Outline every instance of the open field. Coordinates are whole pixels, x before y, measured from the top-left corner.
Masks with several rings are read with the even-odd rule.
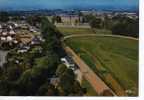
[[[63,36],[74,34],[111,34],[111,31],[102,29],[98,29],[84,28],[73,28],[75,27],[72,28],[68,27],[70,28],[66,27],[58,27],[59,31],[65,35]]]
[[[68,45],[76,51],[81,57],[98,75],[115,91],[117,95],[124,95],[126,90],[130,90],[129,93],[126,94],[131,95],[137,95],[138,87],[138,41],[127,39],[120,38],[106,37],[80,37],[76,38],[72,38],[66,41],[67,45]]]

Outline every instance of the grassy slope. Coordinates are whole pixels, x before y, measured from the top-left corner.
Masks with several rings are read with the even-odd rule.
[[[98,72],[104,76],[104,74],[110,72],[115,78],[122,86],[124,89],[128,89],[137,90],[138,86],[137,87],[138,83],[138,42],[136,41],[125,39],[116,38],[106,37],[89,37],[85,38],[79,38],[71,39],[66,43],[76,50],[82,57],[86,62],[86,63],[90,65],[95,72],[97,72],[95,65],[99,66]]]

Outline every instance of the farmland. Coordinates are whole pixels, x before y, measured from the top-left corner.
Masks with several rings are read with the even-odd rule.
[[[126,94],[130,95],[137,95],[138,87],[138,41],[127,39],[120,38],[106,37],[79,37],[75,38],[72,38],[66,41],[67,46],[68,45],[75,50],[78,54],[95,72],[97,74],[118,94],[116,95],[124,95],[128,90],[132,91],[129,93],[129,92]]]

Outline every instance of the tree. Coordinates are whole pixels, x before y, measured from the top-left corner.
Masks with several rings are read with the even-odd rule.
[[[123,20],[121,19],[118,20],[117,23],[114,24],[112,28],[112,33],[118,35],[123,35],[127,36],[138,37],[139,35],[139,23],[138,19],[136,19],[124,18]]]
[[[10,89],[9,86],[8,81],[4,79],[2,80],[0,80],[0,94],[1,96],[5,96],[8,95],[9,89]]]
[[[83,90],[80,85],[78,81],[74,81],[73,86],[72,84],[72,89],[73,89],[71,93],[72,94],[76,96],[82,96],[83,94]]]
[[[34,94],[36,90],[35,85],[36,84],[32,82],[31,72],[30,68],[29,70],[26,70],[22,75],[18,81],[18,83],[20,86],[19,91],[21,96],[22,95],[34,95]]]
[[[22,19],[21,16],[17,15],[14,16],[13,15],[11,20],[17,21]]]
[[[34,16],[30,16],[26,17],[26,21],[31,25],[34,26],[38,26],[36,25],[41,23],[41,16],[36,15]]]
[[[44,42],[42,47],[43,47],[45,53],[46,54],[45,50],[46,51],[53,52],[55,53],[59,56],[63,54],[63,50],[62,45],[60,40],[61,36],[61,34],[57,29],[52,23],[50,23],[48,19],[44,17],[42,20],[41,31],[42,31],[42,35],[45,40],[45,42]]]
[[[49,38],[46,36],[56,36],[58,39],[61,38],[62,35],[56,27],[57,26],[55,26],[51,23],[50,22],[46,17],[42,17],[41,20],[41,29],[42,35],[44,39]]]
[[[55,73],[57,67],[58,61],[57,57],[55,57],[55,56],[51,54],[51,55],[46,56],[39,58],[38,57],[35,61],[34,68],[32,69],[32,73],[34,74],[31,74],[37,76],[35,77],[42,75],[42,77],[47,77],[45,78],[49,77]]]
[[[8,67],[7,72],[7,76],[8,80],[13,81],[17,80],[20,76],[22,72],[22,69],[20,67],[16,66],[10,66],[12,67]]]
[[[62,74],[66,71],[67,67],[63,64],[60,64],[57,69],[56,71],[56,75],[59,76],[64,75]]]
[[[101,18],[95,18],[97,17],[91,14],[87,15],[85,15],[83,21],[89,23],[89,24],[91,27],[92,28],[103,28],[103,22]]]
[[[7,22],[9,20],[9,16],[7,12],[0,12],[0,21],[3,22]]]
[[[110,30],[112,27],[112,19],[110,18],[106,15],[104,15],[103,28]]]
[[[47,82],[40,86],[39,90],[38,88],[38,92],[37,95],[42,96],[56,96],[57,95],[57,91],[54,86],[50,84]]]
[[[79,21],[79,20],[76,19],[75,21],[75,25],[78,25]]]
[[[78,18],[79,16],[78,22],[82,22],[81,19],[82,15],[83,16],[82,12],[79,11],[78,14]]]
[[[91,22],[89,22],[91,27],[94,28],[102,28],[102,20],[99,18],[95,18],[94,16],[94,18],[89,21]]]
[[[75,80],[75,76],[74,72],[70,69],[65,68],[67,69],[64,70],[63,68],[62,72],[64,72],[58,77],[60,77],[60,81],[58,89],[59,91],[59,95],[68,95],[73,96],[74,95],[79,96],[83,95],[83,91],[84,92],[80,85],[78,81]],[[61,65],[60,65],[59,69],[61,67],[62,68],[65,66]]]
[[[53,16],[52,21],[53,25],[56,21],[56,23],[61,23],[62,21],[61,17],[59,16]]]
[[[9,96],[18,96],[19,95],[17,90],[12,90],[9,92]]]
[[[63,74],[62,76],[61,74],[60,81],[60,85],[65,92],[66,93],[68,94],[72,92],[73,89],[72,86],[75,80],[75,76],[72,70],[71,69],[67,69]]]

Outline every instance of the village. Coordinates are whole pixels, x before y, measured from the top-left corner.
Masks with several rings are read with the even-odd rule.
[[[0,42],[1,48],[6,46],[6,45],[10,47],[14,46],[23,45],[32,45],[36,43],[37,45],[38,43],[38,42],[42,41],[42,38],[40,37],[40,33],[38,29],[36,29],[33,27],[29,25],[25,22],[22,22],[18,24],[19,23],[13,22],[8,22],[6,23],[0,23]]]
[[[6,23],[0,23],[0,48],[2,53],[0,54],[13,50],[11,49],[16,49],[17,53],[23,53],[28,52],[33,45],[38,45],[43,41],[44,41],[40,35],[40,31],[32,26],[31,27],[28,23],[24,22],[21,22],[23,21],[16,23],[18,22],[10,21]],[[5,62],[6,64],[6,55],[2,55],[0,61],[1,59],[1,65],[0,63],[1,67]]]

